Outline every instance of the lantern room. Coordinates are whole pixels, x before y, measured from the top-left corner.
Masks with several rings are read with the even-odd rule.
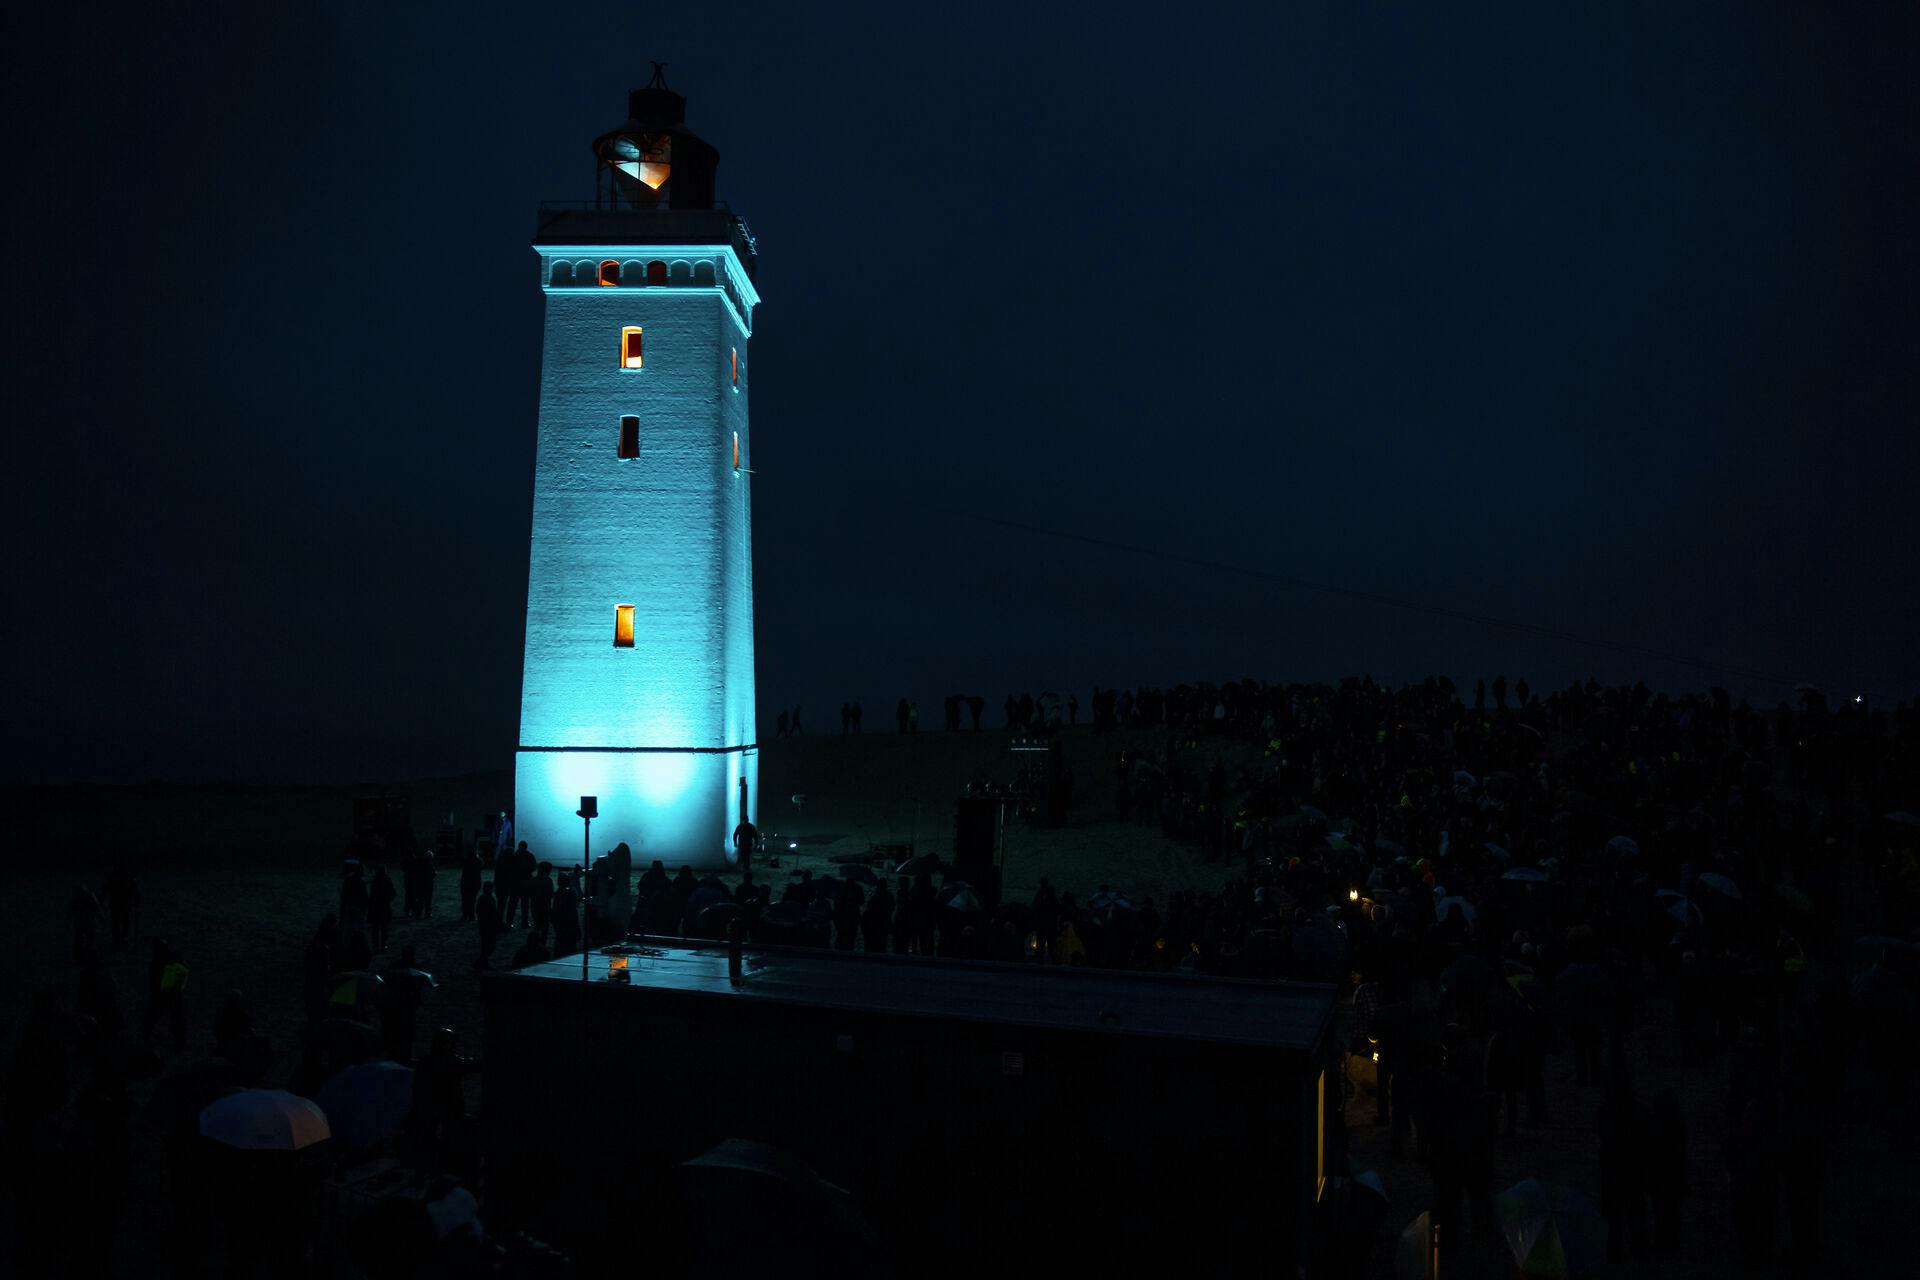
[[[618,127],[593,141],[596,160],[596,202],[616,208],[653,209],[713,209],[719,151],[690,131],[685,124],[686,99],[665,86],[664,63],[656,63],[649,85],[629,93],[629,118]]]

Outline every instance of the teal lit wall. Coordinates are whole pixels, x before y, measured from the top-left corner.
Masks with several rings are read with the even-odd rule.
[[[515,815],[518,833],[542,859],[571,865],[583,854],[579,796],[598,796],[593,853],[625,840],[639,859],[717,868],[730,860],[741,778],[747,779],[750,814],[758,811],[752,631],[748,337],[757,294],[730,245],[544,245],[539,252],[546,306]],[[621,333],[630,324],[642,327],[645,361],[639,370],[622,367]],[[639,457],[618,458],[619,421],[625,414],[639,417]],[[634,647],[615,648],[615,607],[635,606]],[[600,287],[596,265],[604,258],[622,262],[622,286]],[[665,263],[668,285],[642,285],[649,261]]]

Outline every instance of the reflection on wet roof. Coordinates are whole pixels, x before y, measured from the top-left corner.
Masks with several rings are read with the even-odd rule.
[[[678,992],[701,997],[1045,1027],[1308,1050],[1319,1041],[1332,1017],[1334,988],[1320,984],[1282,983],[1094,970],[900,958],[776,948],[747,948],[743,982],[730,982],[725,947],[658,943],[594,952],[586,966],[590,982],[605,987],[611,958],[624,952],[631,989]],[[494,980],[503,983],[582,982],[582,961],[577,954],[534,965]]]

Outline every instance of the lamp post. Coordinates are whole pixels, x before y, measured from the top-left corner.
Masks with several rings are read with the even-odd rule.
[[[581,924],[581,946],[583,983],[590,981],[589,969],[590,941],[586,934],[588,915],[586,904],[587,874],[591,861],[591,847],[590,832],[591,822],[597,815],[597,797],[588,795],[580,797],[580,806],[575,815],[583,818],[583,858],[576,893],[582,915]]]

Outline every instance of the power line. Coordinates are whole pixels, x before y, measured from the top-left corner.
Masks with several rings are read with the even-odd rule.
[[[1574,633],[1570,631],[1439,604],[1431,604],[1364,589],[1332,584],[1228,562],[1071,531],[946,507],[943,514],[1027,533],[1129,553],[1151,556],[1195,567],[1253,578],[1292,588],[1358,600],[1382,606],[1490,627],[1522,636],[1592,647],[1792,688],[1802,684],[1801,680],[1731,663],[1700,658],[1643,645]]]

